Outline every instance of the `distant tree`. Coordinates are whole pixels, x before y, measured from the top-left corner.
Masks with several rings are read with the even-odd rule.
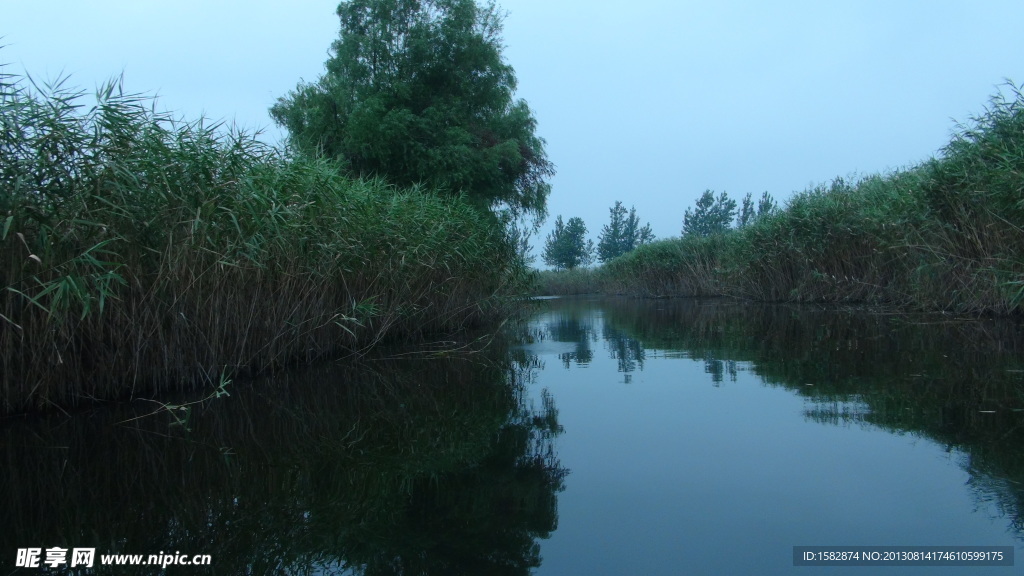
[[[554,168],[545,155],[544,140],[535,135],[536,121],[526,101],[514,98],[515,72],[502,56],[502,13],[492,1],[479,5],[473,0],[346,0],[339,3],[340,38],[333,43],[325,74],[314,83],[301,83],[269,110],[276,123],[287,130],[289,144],[298,152],[337,159],[351,175],[380,176],[399,186],[422,184],[457,195],[463,193],[478,206],[543,217]]]
[[[628,215],[624,207],[620,201],[616,201],[615,205],[610,210],[610,223],[604,226],[600,235],[597,247],[598,256],[602,263],[634,249],[638,246],[653,241],[654,235],[649,224],[640,227],[635,207],[632,207]]]
[[[713,191],[706,190],[696,204],[693,210],[688,208],[684,215],[682,234],[687,235],[708,236],[725,232],[729,230],[735,216],[737,208],[736,201],[728,198],[727,192],[723,192],[716,198]]]
[[[570,218],[568,222],[564,224],[560,214],[556,220],[554,229],[547,237],[543,254],[543,259],[545,263],[558,269],[572,269],[582,266],[588,266],[592,261],[595,248],[593,242],[585,239],[587,231],[584,221],[577,217]]]
[[[766,190],[759,201],[757,211],[757,218],[759,219],[772,213],[777,210],[777,205],[775,201],[769,193]]]
[[[742,201],[737,215],[736,224],[736,228],[742,228],[752,223],[756,219],[756,214],[753,201],[752,200],[752,194],[748,192],[744,197]]]
[[[616,201],[614,205],[610,210],[610,222],[603,227],[598,239],[597,250],[597,254],[600,261],[605,262],[621,254],[625,251],[625,247],[626,219],[627,215],[626,210],[620,201]]]
[[[649,223],[646,224],[642,227],[639,226],[639,219],[636,213],[635,207],[631,207],[627,221],[625,237],[628,241],[629,248],[627,252],[632,250],[641,245],[648,244],[654,241],[655,237]]]
[[[777,209],[776,202],[766,190],[762,195],[755,209],[751,193],[746,194],[742,201],[736,217],[736,228],[742,228],[754,223]]]

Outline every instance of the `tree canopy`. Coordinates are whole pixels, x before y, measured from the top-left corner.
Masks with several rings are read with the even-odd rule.
[[[564,223],[560,214],[556,220],[554,229],[547,237],[543,253],[543,259],[545,263],[558,269],[572,269],[582,266],[587,266],[593,261],[594,245],[591,240],[586,240],[587,229],[583,220],[577,217],[570,218],[568,223]]]
[[[772,214],[778,210],[778,205],[771,195],[766,190],[762,195],[759,201],[755,219],[759,219],[765,216]]]
[[[543,217],[554,169],[545,152],[543,139],[535,135],[536,121],[526,101],[514,98],[516,83],[514,69],[502,58],[502,24],[504,16],[493,1],[479,7],[474,0],[346,0],[336,9],[341,23],[340,38],[333,43],[325,74],[314,83],[301,83],[271,108],[272,118],[288,131],[288,142],[297,152],[336,158],[352,175],[379,176],[398,186],[424,184],[456,194],[465,193],[474,204],[491,209],[503,207],[518,215],[530,214]]]
[[[635,207],[631,207],[628,215],[621,201],[616,201],[614,206],[610,210],[610,223],[604,226],[600,235],[597,247],[598,256],[602,263],[634,249],[638,246],[654,241],[654,235],[649,224],[640,227]]]
[[[682,231],[683,235],[707,236],[726,232],[730,227],[737,209],[737,202],[729,198],[727,193],[723,192],[716,198],[713,191],[706,190],[696,204],[693,210],[688,208],[685,212]]]
[[[736,218],[736,228],[743,228],[754,223],[777,209],[777,204],[769,193],[765,191],[758,202],[757,207],[755,211],[751,193],[747,193],[744,197],[740,208]]]
[[[706,190],[698,201],[693,209],[687,209],[684,215],[682,235],[708,236],[728,232],[735,219],[736,228],[745,228],[777,210],[777,203],[767,191],[762,194],[755,211],[752,194],[746,194],[738,208],[736,201],[729,198],[725,191],[716,196],[712,190]]]

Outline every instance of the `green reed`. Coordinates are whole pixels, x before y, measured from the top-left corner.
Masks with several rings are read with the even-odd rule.
[[[330,162],[292,157],[258,141],[254,135],[203,121],[186,122],[155,112],[149,98],[124,92],[113,80],[98,91],[94,106],[86,106],[83,93],[67,88],[63,80],[43,87],[9,74],[0,77],[0,342],[0,414],[36,406],[75,404],[81,399],[149,396],[204,384],[214,386],[224,375],[257,372],[345,351],[360,351],[386,338],[413,338],[430,332],[458,330],[505,314],[513,304],[505,295],[522,281],[525,273],[492,216],[472,208],[461,199],[444,199],[420,189],[398,190],[379,180],[348,180]]]
[[[1003,314],[1019,313],[1024,296],[1024,97],[1020,89],[1012,85],[992,99],[985,112],[960,127],[939,157],[907,169],[848,182],[841,178],[795,195],[784,209],[739,230],[708,238],[688,237],[652,243],[604,265],[599,275],[604,290],[642,295],[725,295],[769,301],[856,302],[885,303],[908,308]]]
[[[537,272],[532,292],[537,295],[544,296],[556,296],[589,294],[598,292],[598,288],[595,271],[587,268],[576,268],[571,270],[545,270]]]

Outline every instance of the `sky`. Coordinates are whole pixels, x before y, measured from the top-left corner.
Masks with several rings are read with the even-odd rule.
[[[928,0],[707,1],[505,0],[504,56],[517,72],[518,96],[529,103],[556,170],[548,205],[550,216],[533,242],[539,249],[556,216],[583,218],[595,242],[615,200],[635,209],[659,239],[680,235],[683,214],[707,188],[738,198],[767,191],[782,203],[794,193],[835,178],[888,172],[918,163],[940,153],[958,123],[980,113],[1007,79],[1024,84],[1024,3],[1019,0],[956,1]],[[317,79],[339,30],[335,0],[180,0],[168,3],[143,0],[0,0],[0,59],[8,73],[28,73],[39,83],[69,75],[68,84],[91,92],[112,77],[123,74],[125,90],[158,96],[158,107],[189,119],[205,117],[265,131],[264,140],[275,143],[283,136],[266,111],[300,81]]]

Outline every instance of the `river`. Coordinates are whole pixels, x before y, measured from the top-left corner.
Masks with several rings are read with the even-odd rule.
[[[387,350],[365,357],[228,385],[220,398],[208,393],[0,421],[0,513],[0,568],[51,558],[57,570],[69,569],[75,548],[96,551],[91,566],[74,567],[81,574],[159,574],[153,567],[113,566],[117,555],[158,555],[170,574],[733,574],[906,573],[907,567],[886,567],[875,557],[859,568],[795,566],[795,547],[845,547],[888,554],[957,549],[1024,560],[1024,331],[1013,321],[896,314],[882,310],[757,305],[728,300],[625,300],[576,298],[541,301],[531,319],[505,338]],[[1018,566],[915,568],[943,574],[1019,574]],[[209,567],[175,565],[208,555]],[[41,568],[20,568],[16,573],[44,573]]]

